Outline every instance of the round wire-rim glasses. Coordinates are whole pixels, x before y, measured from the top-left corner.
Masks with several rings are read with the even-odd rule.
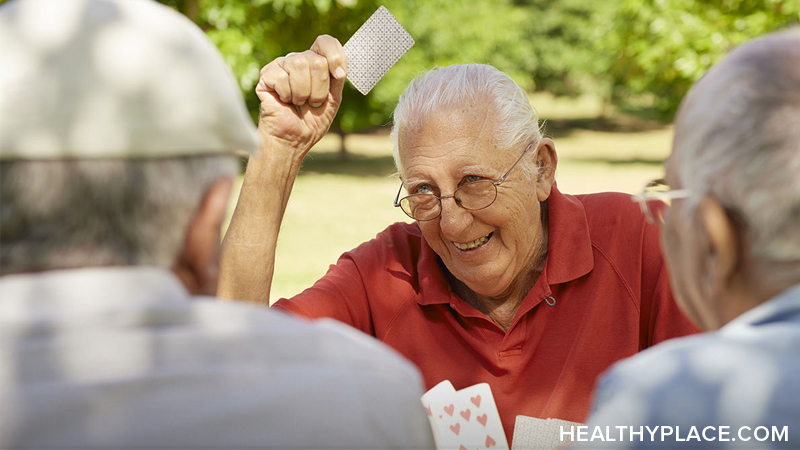
[[[498,181],[486,180],[480,180],[472,182],[465,182],[456,189],[453,194],[441,196],[429,193],[413,194],[400,198],[403,187],[402,181],[394,202],[394,207],[400,207],[407,216],[418,221],[427,221],[435,219],[442,213],[441,200],[448,198],[453,198],[458,206],[471,211],[479,210],[489,207],[497,198],[497,187],[505,181],[509,175],[534,144],[530,143],[508,171]]]
[[[642,212],[650,223],[660,226],[664,225],[666,212],[674,199],[682,199],[686,198],[690,195],[690,191],[683,189],[671,189],[664,178],[660,178],[647,183],[640,194],[632,196],[632,200],[638,203]]]

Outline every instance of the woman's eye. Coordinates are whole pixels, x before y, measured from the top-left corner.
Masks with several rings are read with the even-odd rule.
[[[470,175],[465,177],[465,181],[470,183],[479,181],[483,178],[482,177],[475,175]]]

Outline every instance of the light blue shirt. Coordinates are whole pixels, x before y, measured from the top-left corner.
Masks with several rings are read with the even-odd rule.
[[[582,440],[576,448],[662,448],[681,449],[704,448],[800,448],[800,284],[738,317],[717,331],[668,341],[612,366],[597,386],[594,409]]]
[[[0,448],[215,449],[414,449],[433,448],[431,430],[420,400],[422,381],[417,369],[392,350],[368,336],[333,320],[304,321],[254,305],[191,297],[174,275],[162,269],[146,267],[111,267],[0,276]]]

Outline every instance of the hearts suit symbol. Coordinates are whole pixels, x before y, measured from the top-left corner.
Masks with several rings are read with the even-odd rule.
[[[427,413],[428,416],[432,416],[432,412],[429,406],[426,406],[425,409]]]
[[[486,426],[487,418],[488,420],[487,414],[484,414],[477,417],[476,418],[479,423],[481,423],[481,425]]]
[[[452,417],[454,412],[454,405],[452,404],[448,405],[450,406],[446,406],[445,405],[444,410],[448,415]]]
[[[451,425],[450,428],[453,433],[457,435],[459,434],[460,430],[460,423],[456,423],[455,425]]]
[[[481,396],[479,395],[470,398],[470,400],[476,407],[480,407],[481,400]]]
[[[469,421],[471,414],[471,410],[469,409],[464,410],[466,411],[461,411],[460,414],[466,421]]]
[[[459,450],[468,450],[467,448],[462,445],[460,445]]]
[[[485,446],[488,448],[493,446],[497,444],[496,443],[495,440],[491,438],[492,437],[487,435],[486,441],[485,442]]]

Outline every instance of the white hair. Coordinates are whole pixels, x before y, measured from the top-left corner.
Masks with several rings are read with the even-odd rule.
[[[800,280],[800,28],[743,45],[706,75],[685,99],[676,120],[676,135],[670,166],[675,168],[681,184],[691,192],[691,197],[685,204],[684,214],[691,214],[705,195],[712,195],[743,224],[750,248],[745,250],[775,281]]]
[[[436,67],[416,77],[404,91],[395,110],[391,138],[393,145],[393,155],[396,167],[402,174],[402,168],[399,156],[399,133],[406,128],[410,128],[429,114],[444,108],[457,105],[490,105],[494,109],[497,126],[494,131],[495,141],[500,148],[507,149],[532,143],[535,150],[542,137],[537,114],[529,102],[525,92],[508,75],[489,65],[479,64],[468,64]],[[526,158],[521,164],[529,174],[535,170],[532,162]]]
[[[135,160],[111,159],[35,160],[0,161],[0,274],[20,273],[86,267],[132,265],[152,265],[171,268],[185,243],[186,233],[191,220],[214,181],[224,176],[235,176],[238,172],[238,161],[234,155],[198,155],[198,156]]]

